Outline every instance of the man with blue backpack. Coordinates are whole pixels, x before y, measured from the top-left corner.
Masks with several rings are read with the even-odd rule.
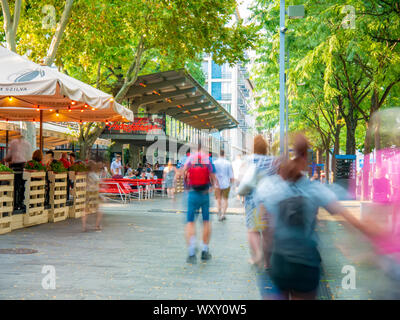
[[[211,227],[209,219],[209,213],[210,199],[209,195],[210,189],[214,183],[218,184],[215,178],[213,168],[208,155],[202,151],[201,143],[198,146],[198,151],[190,156],[187,160],[184,166],[184,175],[190,189],[188,195],[188,202],[187,221],[185,233],[189,254],[186,262],[193,264],[196,263],[196,246],[195,223],[195,214],[201,207],[203,223],[203,242],[201,258],[204,261],[211,259],[208,246],[211,233]]]

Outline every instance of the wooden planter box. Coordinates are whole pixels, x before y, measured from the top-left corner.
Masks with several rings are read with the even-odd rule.
[[[19,229],[24,228],[24,214],[13,214],[11,218],[11,231]]]
[[[50,171],[48,172],[49,186],[49,201],[50,207],[48,215],[49,219],[49,222],[57,222],[65,220],[68,218],[69,209],[67,206],[67,185],[68,173],[55,173]]]
[[[73,198],[73,204],[69,210],[69,218],[80,218],[84,214],[86,205],[86,196],[87,180],[87,176],[86,172],[69,172],[69,178],[73,184],[73,188],[71,188],[71,194]]]
[[[23,226],[30,226],[49,222],[48,221],[48,213],[44,206],[45,199],[46,173],[43,171],[30,171],[24,170],[23,175],[23,179],[27,181],[25,181],[25,196],[24,203],[26,207],[26,212],[23,216]]]
[[[0,235],[6,233],[11,232],[12,228],[11,227],[13,207],[14,178],[14,174],[5,172],[6,173],[0,173],[0,183],[1,181],[0,188]]]
[[[177,193],[185,191],[184,190],[184,182],[182,177],[178,177],[180,178],[177,178],[176,183],[176,191]]]

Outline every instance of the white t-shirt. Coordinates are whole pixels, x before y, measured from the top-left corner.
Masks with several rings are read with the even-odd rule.
[[[22,139],[15,139],[10,142],[8,149],[9,154],[11,155],[11,159],[10,162],[13,163],[22,163],[27,162],[30,158],[32,153],[31,150],[31,146],[25,139],[21,138]]]
[[[122,166],[121,162],[113,161],[110,168],[111,168],[111,171],[113,175],[122,175]]]
[[[233,171],[232,166],[230,162],[224,158],[219,158],[214,162],[215,170],[215,174],[218,181],[219,187],[221,189],[226,189],[230,187],[230,180],[233,179]]]
[[[232,164],[234,176],[235,179],[238,180],[240,175],[240,170],[242,166],[243,162],[242,163],[242,159],[235,159]]]

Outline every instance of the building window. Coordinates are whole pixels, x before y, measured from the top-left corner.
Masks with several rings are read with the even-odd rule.
[[[221,78],[224,79],[230,79],[232,78],[232,74],[231,69],[228,64],[224,64],[221,68]]]
[[[221,66],[217,65],[213,60],[212,63],[212,78],[215,79],[221,79],[222,75],[222,73]]]
[[[217,100],[221,100],[222,97],[221,92],[221,82],[212,82],[211,93],[212,96]]]
[[[222,82],[221,89],[221,96],[220,100],[231,100],[232,96],[231,86],[231,82]]]

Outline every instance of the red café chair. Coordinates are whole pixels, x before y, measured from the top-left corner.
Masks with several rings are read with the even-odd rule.
[[[140,200],[143,198],[143,190],[141,186],[139,184],[136,179],[119,179],[118,182],[123,189],[130,194],[130,198],[132,198]]]
[[[100,182],[99,188],[100,186],[99,191],[106,199],[115,201],[114,197],[120,198],[125,204],[129,199],[130,195],[123,189],[122,189],[117,181],[110,179],[105,179]]]
[[[156,179],[154,185],[154,192],[156,196],[159,193],[163,198],[165,195],[165,187],[164,180],[162,179]]]
[[[151,188],[150,184],[148,180],[139,180],[139,185],[142,186],[142,187],[144,191],[144,198],[146,199],[150,199],[151,195]]]

